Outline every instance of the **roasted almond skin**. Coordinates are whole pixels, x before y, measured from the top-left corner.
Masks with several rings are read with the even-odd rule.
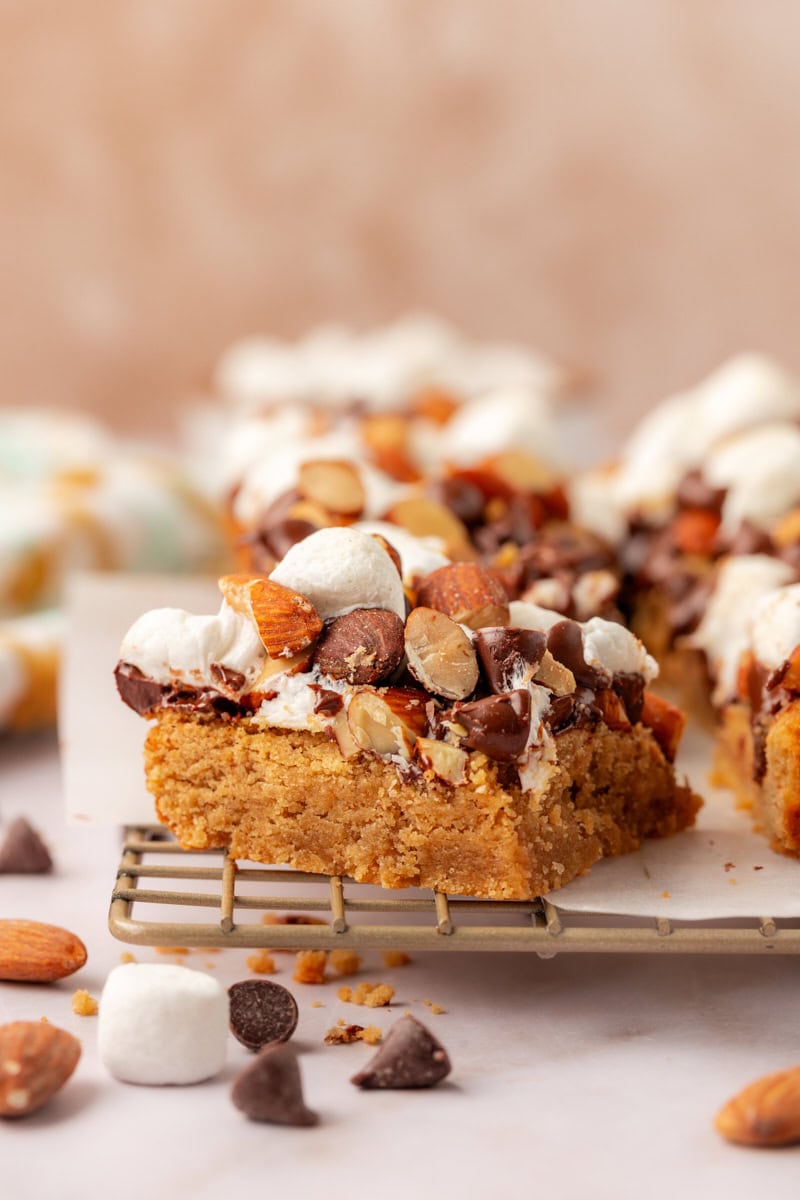
[[[83,943],[77,936],[62,928],[30,920],[2,919],[0,923],[0,981],[51,982],[68,976],[81,968],[86,962],[87,952]]]
[[[367,685],[387,679],[399,666],[404,654],[404,625],[396,613],[380,609],[358,609],[334,619],[328,624],[319,640],[315,653],[315,664],[327,675],[334,679],[343,680],[352,685]]]
[[[800,1141],[800,1066],[765,1076],[753,1082],[736,1095],[720,1110],[715,1119],[715,1128],[725,1139],[739,1144],[757,1147],[774,1147],[788,1145]]]
[[[18,1021],[0,1027],[0,1115],[4,1117],[22,1117],[40,1108],[61,1088],[73,1072],[82,1052],[79,1041],[67,1032],[43,1021]]]
[[[255,623],[262,643],[271,657],[291,657],[313,645],[322,630],[323,623],[311,602],[299,594],[267,578],[240,574],[224,576],[218,582],[227,603],[235,610],[251,617]]]
[[[479,564],[468,562],[457,562],[437,569],[423,579],[418,590],[417,605],[436,609],[444,613],[460,624],[464,624],[473,630],[488,626],[503,626],[508,624],[509,608],[506,593],[500,582]]]

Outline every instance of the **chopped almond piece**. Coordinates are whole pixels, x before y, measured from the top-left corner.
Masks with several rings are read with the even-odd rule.
[[[645,690],[641,719],[642,724],[649,728],[669,762],[674,761],[686,721],[686,715],[678,708],[654,693]]]

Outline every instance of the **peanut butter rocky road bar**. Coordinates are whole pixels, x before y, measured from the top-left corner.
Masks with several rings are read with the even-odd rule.
[[[323,528],[292,547],[270,575],[233,575],[219,581],[225,599],[217,616],[193,616],[175,609],[155,610],[138,619],[124,640],[116,676],[121,697],[154,723],[145,746],[146,775],[160,816],[187,847],[229,846],[234,856],[340,875],[390,887],[419,886],[495,899],[526,899],[566,884],[603,856],[634,850],[644,837],[671,834],[692,824],[700,801],[675,775],[672,764],[685,719],[679,711],[645,690],[658,669],[633,634],[597,616],[581,624],[527,602],[511,601],[493,574],[475,562],[445,563],[416,578],[415,592],[404,589],[414,542],[407,534],[399,555],[388,542],[351,527]]]

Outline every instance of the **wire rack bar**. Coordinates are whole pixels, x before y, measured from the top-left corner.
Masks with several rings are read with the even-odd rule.
[[[331,949],[336,947],[463,951],[529,951],[548,959],[557,953],[800,954],[800,922],[759,916],[721,923],[677,922],[664,918],[637,920],[622,924],[599,914],[584,920],[566,913],[546,897],[514,902],[483,901],[432,892],[428,898],[383,890],[379,896],[365,895],[366,886],[345,878],[236,862],[223,850],[186,850],[165,839],[159,827],[129,829],[124,843],[109,915],[109,929],[121,941],[142,945],[258,948]],[[268,923],[236,918],[240,915],[297,914],[303,912],[329,916],[322,924]],[[216,910],[215,920],[178,920],[173,910]],[[183,890],[181,885],[194,881],[217,883],[218,889],[207,892]],[[218,865],[200,867],[190,862],[195,855],[216,856]],[[144,863],[150,856],[174,856],[175,863]],[[140,881],[163,881],[163,888],[142,888]],[[244,891],[255,884],[270,886],[267,893]],[[367,923],[358,917],[384,918],[381,923]],[[139,914],[157,908],[152,918]]]

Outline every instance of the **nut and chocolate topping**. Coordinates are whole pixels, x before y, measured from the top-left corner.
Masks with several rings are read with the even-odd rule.
[[[227,598],[217,618],[198,618],[165,609],[163,629],[158,624],[159,613],[150,614],[129,633],[116,674],[119,692],[135,710],[151,715],[164,707],[213,714],[228,720],[244,719],[271,727],[326,732],[347,759],[366,752],[393,762],[404,781],[432,777],[452,787],[469,779],[469,750],[485,754],[496,763],[519,767],[561,731],[604,721],[612,729],[627,730],[642,716],[644,687],[656,669],[638,641],[622,627],[595,617],[581,624],[526,602],[509,602],[500,581],[475,562],[458,562],[433,569],[419,583],[416,606],[408,610],[396,564],[370,531],[350,527],[320,530],[281,565],[284,584],[260,577],[228,576],[221,582]],[[320,608],[289,585],[306,578]],[[369,605],[352,604],[361,594],[369,596]],[[315,545],[321,562],[313,580]]]

